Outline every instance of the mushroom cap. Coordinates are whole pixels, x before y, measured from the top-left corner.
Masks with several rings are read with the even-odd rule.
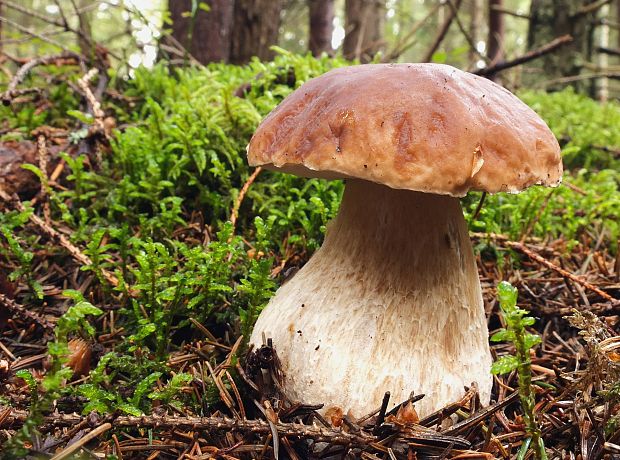
[[[502,191],[517,192],[534,184],[556,186],[561,182],[562,168],[559,144],[545,122],[530,108],[509,91],[489,80],[446,65],[425,64],[371,64],[339,68],[308,81],[282,101],[261,123],[248,145],[248,163],[305,177],[363,179],[396,188],[463,197],[471,189],[493,193]]]

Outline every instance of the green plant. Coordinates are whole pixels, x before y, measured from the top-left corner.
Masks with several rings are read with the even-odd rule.
[[[33,211],[29,206],[21,212],[15,211],[4,213],[0,213],[0,233],[6,242],[6,246],[0,244],[0,255],[4,256],[7,260],[15,260],[16,266],[11,272],[8,277],[10,281],[17,281],[21,279],[27,284],[35,298],[39,301],[43,298],[43,289],[41,285],[32,275],[32,266],[34,257],[34,253],[25,247],[31,247],[32,242],[27,237],[25,242],[18,236],[20,228],[24,227]]]
[[[63,291],[64,296],[73,299],[75,304],[69,308],[65,314],[59,318],[55,330],[55,341],[48,343],[48,353],[51,359],[50,366],[41,384],[44,393],[40,393],[38,382],[29,371],[23,370],[17,372],[16,376],[22,378],[28,386],[30,391],[30,402],[29,415],[19,432],[7,443],[3,458],[24,458],[28,451],[24,444],[37,434],[37,428],[43,420],[44,413],[49,410],[65,388],[65,381],[71,378],[73,372],[70,368],[63,366],[69,354],[68,339],[69,335],[74,333],[92,336],[95,331],[93,327],[87,320],[88,315],[100,315],[102,311],[85,300],[80,291]]]
[[[488,195],[478,216],[474,219],[474,213],[480,198],[479,193],[470,193],[463,201],[463,208],[471,230],[480,232],[501,233],[514,240],[520,240],[524,235],[542,238],[563,238],[571,249],[585,237],[596,240],[600,234],[605,233],[605,240],[611,243],[616,241],[620,236],[620,223],[616,216],[620,215],[620,170],[607,169],[597,172],[582,169],[564,175],[564,182],[570,182],[571,186],[561,185],[557,188],[532,187],[519,194],[502,194]],[[614,251],[613,243],[610,249]]]
[[[43,409],[41,406],[40,396],[36,380],[30,372],[26,370],[21,370],[16,372],[16,376],[22,379],[27,384],[30,394],[29,415],[18,432],[13,435],[6,443],[3,447],[3,454],[2,458],[9,459],[20,459],[25,457],[28,452],[26,445],[37,432],[37,428],[42,420],[43,416]]]
[[[497,289],[499,302],[502,316],[507,326],[496,333],[490,339],[495,342],[506,341],[513,343],[517,354],[503,356],[493,363],[491,370],[492,374],[503,374],[513,371],[517,371],[520,402],[523,409],[523,417],[528,438],[523,443],[518,458],[523,460],[531,444],[537,459],[542,460],[547,459],[544,443],[536,420],[535,407],[535,394],[531,380],[531,367],[530,350],[541,342],[540,336],[526,332],[525,327],[533,325],[535,321],[533,317],[527,316],[528,311],[517,307],[518,290],[506,282],[500,282]]]
[[[605,169],[618,169],[620,162],[617,156],[612,152],[604,148],[616,149],[620,148],[620,132],[615,127],[620,124],[620,104],[613,102],[602,104],[582,94],[576,93],[573,88],[569,87],[564,90],[556,92],[548,93],[541,91],[524,91],[518,94],[528,104],[546,121],[562,145],[563,151],[563,161],[566,168],[572,170],[583,168],[593,171]]]
[[[572,315],[564,317],[569,322],[571,326],[579,330],[579,335],[585,343],[585,348],[587,356],[587,364],[584,370],[578,372],[572,387],[578,390],[576,403],[581,407],[594,407],[594,401],[604,401],[610,408],[617,408],[620,401],[620,363],[617,358],[618,343],[617,338],[607,324],[592,312],[586,310],[580,311],[573,309]],[[620,414],[614,409],[606,413],[609,418],[604,421],[604,430],[606,435],[612,436],[620,426]],[[592,398],[592,390],[596,396]]]

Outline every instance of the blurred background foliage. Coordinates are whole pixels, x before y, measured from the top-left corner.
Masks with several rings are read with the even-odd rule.
[[[165,58],[174,63],[201,63],[216,62],[247,63],[253,55],[265,60],[273,58],[272,44],[291,52],[336,55],[363,61],[416,62],[431,60],[450,64],[463,69],[473,70],[516,57],[545,45],[566,34],[573,36],[573,42],[550,55],[502,73],[498,78],[509,87],[525,86],[557,89],[570,84],[594,97],[605,99],[618,96],[618,80],[620,61],[620,6],[616,0],[277,0],[55,0],[2,0],[0,4],[0,28],[2,49],[8,56],[19,59],[61,48],[79,50],[87,57],[99,52],[112,62],[114,71],[124,76],[139,66],[152,67],[157,60]]]

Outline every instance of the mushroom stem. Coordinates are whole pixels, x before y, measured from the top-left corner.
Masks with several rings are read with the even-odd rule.
[[[357,417],[379,406],[386,390],[392,393],[392,405],[407,399],[412,391],[427,395],[415,406],[422,416],[460,398],[465,387],[477,382],[482,403],[488,403],[491,389],[490,356],[486,321],[477,270],[467,227],[458,198],[395,189],[362,180],[348,180],[338,216],[329,224],[324,244],[297,274],[280,288],[258,319],[251,340],[255,344],[261,344],[263,334],[272,338],[285,374],[285,388],[291,398],[311,404],[324,403],[325,409],[335,406]]]

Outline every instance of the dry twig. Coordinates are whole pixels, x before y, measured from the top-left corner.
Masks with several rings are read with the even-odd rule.
[[[601,289],[558,266],[531,250],[524,244],[519,242],[511,241],[507,239],[501,239],[502,243],[506,246],[521,252],[531,259],[558,273],[562,276],[569,279],[574,282],[595,293],[601,297],[615,305],[620,304],[620,300],[613,297]],[[494,238],[494,235],[489,234],[487,237]]]
[[[39,90],[35,88],[30,88],[26,90],[17,90],[17,87],[25,78],[34,67],[42,65],[48,65],[59,62],[68,63],[78,63],[81,57],[75,53],[68,51],[58,55],[45,56],[29,60],[28,62],[21,66],[9,83],[7,89],[0,97],[0,99],[4,105],[9,105],[14,97],[24,94],[24,92],[38,92]]]
[[[250,420],[234,419],[226,417],[200,417],[154,416],[120,416],[106,419],[116,427],[174,429],[188,429],[194,431],[212,431],[227,432],[238,431],[258,435],[271,434],[270,424],[264,420]],[[378,439],[367,435],[344,432],[336,429],[303,424],[278,422],[275,426],[279,435],[288,437],[312,439],[316,442],[325,442],[337,445],[361,445],[365,446]],[[66,427],[76,425],[85,418],[77,414],[56,414],[46,417],[44,423],[50,427]],[[5,418],[3,426],[19,425],[27,419],[27,412],[12,410],[11,415]],[[6,409],[1,407],[0,411]]]
[[[84,93],[87,100],[91,108],[94,118],[94,122],[96,129],[102,133],[107,137],[104,122],[105,113],[101,108],[101,104],[97,99],[89,87],[89,83],[99,72],[97,68],[92,68],[78,80],[78,84]]]
[[[8,310],[13,314],[27,321],[33,322],[43,329],[48,333],[52,333],[55,327],[54,324],[43,317],[29,310],[24,306],[19,304],[0,292],[0,305]]]
[[[10,26],[11,26],[23,33],[32,37],[37,38],[50,44],[57,47],[67,53],[76,54],[71,52],[68,48],[61,43],[35,31],[26,27],[22,26],[22,25],[0,15],[0,22],[3,22]],[[84,61],[88,60],[83,56],[79,54],[79,58]]]
[[[76,452],[81,448],[87,443],[112,428],[112,425],[109,423],[104,423],[87,434],[78,441],[66,447],[62,451],[57,454],[53,456],[51,460],[61,460],[66,458]]]
[[[536,49],[528,52],[516,58],[509,61],[502,61],[488,67],[483,68],[473,72],[474,74],[487,77],[495,74],[499,72],[522,64],[531,61],[554,51],[560,47],[572,42],[573,37],[569,35],[564,35],[553,40],[547,44]]]
[[[235,228],[238,216],[238,213],[242,202],[249,188],[263,169],[259,165],[254,171],[247,180],[240,191],[231,213],[230,221],[231,221],[233,228],[233,233]]]
[[[47,171],[47,165],[49,154],[47,147],[47,142],[46,138],[43,134],[37,135],[37,150],[39,169],[43,175],[40,193],[41,200],[43,201],[43,212],[44,220],[47,225],[51,225],[51,218],[49,201],[47,201],[47,190],[49,182]]]

